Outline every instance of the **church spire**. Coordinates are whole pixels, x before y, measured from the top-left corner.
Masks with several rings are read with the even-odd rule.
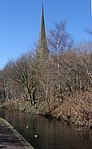
[[[40,36],[37,49],[36,52],[36,56],[40,58],[46,58],[48,55],[49,51],[47,45],[46,39],[45,26],[44,16],[44,12],[43,3],[42,5],[42,12],[41,21],[40,32]]]

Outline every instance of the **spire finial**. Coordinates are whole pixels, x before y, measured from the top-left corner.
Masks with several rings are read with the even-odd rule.
[[[43,2],[44,4],[43,0],[42,1],[42,11],[43,9]]]
[[[42,1],[42,6],[43,4],[43,0]]]

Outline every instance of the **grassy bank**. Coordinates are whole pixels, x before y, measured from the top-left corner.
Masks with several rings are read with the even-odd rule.
[[[31,105],[30,101],[24,101],[14,100],[10,100],[6,102],[1,106],[4,107],[10,110],[18,110],[22,112],[31,112],[36,114],[43,115],[48,117],[49,116],[57,118],[58,120],[62,120],[62,119],[68,122],[76,124],[80,126],[86,126],[90,128],[92,128],[92,90],[88,91],[82,92],[77,91],[68,95],[63,96],[63,98],[55,100],[53,99],[48,101],[44,101],[34,104],[36,105],[31,106]]]

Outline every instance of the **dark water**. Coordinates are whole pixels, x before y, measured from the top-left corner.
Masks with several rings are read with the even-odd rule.
[[[0,113],[0,117],[1,116],[10,122],[25,138],[33,145],[35,149],[92,149],[92,131],[88,131],[84,129],[79,129],[73,126],[72,127],[68,125],[65,123],[61,123],[54,119],[55,120],[49,120],[43,117],[39,116],[34,116],[28,113],[13,112],[5,111],[1,111]],[[33,138],[34,134],[39,134],[39,138]],[[25,127],[28,126],[28,128]]]

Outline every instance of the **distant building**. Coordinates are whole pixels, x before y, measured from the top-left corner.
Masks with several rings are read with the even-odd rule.
[[[49,52],[46,40],[45,26],[44,16],[44,12],[43,3],[42,5],[42,11],[41,22],[40,31],[40,35],[37,48],[36,51],[36,57],[40,59],[44,59],[44,58],[48,57]]]

